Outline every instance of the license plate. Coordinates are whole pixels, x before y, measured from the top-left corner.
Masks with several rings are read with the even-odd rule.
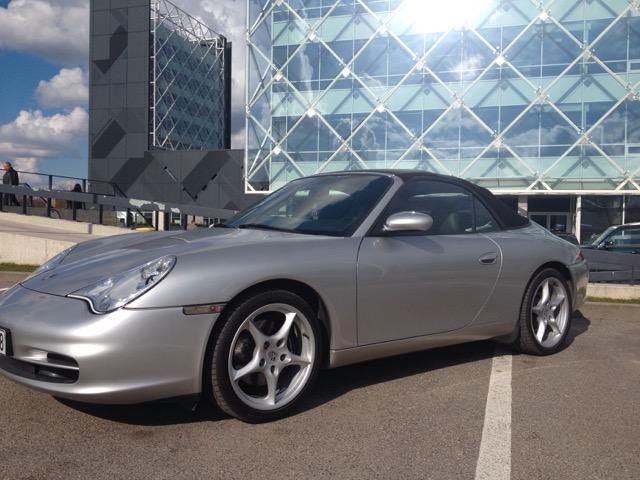
[[[8,336],[6,330],[2,329],[0,329],[0,355],[7,355],[8,351]]]

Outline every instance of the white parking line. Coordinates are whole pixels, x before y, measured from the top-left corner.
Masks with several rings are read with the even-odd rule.
[[[509,480],[511,473],[511,432],[512,370],[512,356],[501,349],[496,351],[496,353],[492,360],[492,368],[489,385],[481,444],[476,470],[475,479]]]
[[[0,292],[3,292],[9,290],[9,288],[0,288]]]

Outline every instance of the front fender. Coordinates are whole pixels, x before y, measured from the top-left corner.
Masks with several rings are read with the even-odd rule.
[[[309,236],[288,241],[230,247],[213,252],[196,252],[179,256],[173,271],[156,287],[130,304],[126,308],[145,309],[228,302],[240,293],[253,286],[271,280],[293,280],[306,284],[318,293],[326,306],[331,324],[331,348],[348,348],[357,344],[356,305],[356,259],[360,238],[314,238]]]

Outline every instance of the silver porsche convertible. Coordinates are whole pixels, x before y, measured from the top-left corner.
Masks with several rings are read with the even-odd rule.
[[[25,281],[0,296],[0,372],[12,380],[57,396],[86,402],[129,404],[161,399],[208,399],[232,416],[251,422],[271,420],[290,413],[311,387],[320,370],[434,347],[494,338],[530,355],[556,353],[565,343],[573,312],[586,299],[587,268],[578,248],[513,212],[485,189],[456,178],[414,171],[364,171],[321,175],[295,180],[223,225],[205,231],[143,233],[118,236],[82,243],[56,256]]]

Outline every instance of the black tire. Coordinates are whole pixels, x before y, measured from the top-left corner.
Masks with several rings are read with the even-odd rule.
[[[230,308],[219,321],[223,322],[218,334],[212,334],[210,353],[205,361],[205,375],[209,375],[210,383],[205,380],[205,387],[209,386],[210,391],[206,392],[224,412],[233,417],[249,423],[259,423],[271,421],[290,415],[299,404],[300,400],[312,387],[317,377],[323,355],[321,336],[317,315],[305,300],[296,294],[285,290],[270,290],[256,293],[235,303]],[[230,351],[236,334],[245,321],[249,317],[260,308],[272,304],[285,304],[293,307],[306,317],[314,334],[315,354],[310,366],[311,371],[304,385],[294,398],[280,408],[269,410],[260,410],[248,405],[234,390],[229,373]]]
[[[517,350],[523,353],[540,356],[549,355],[557,352],[564,348],[568,333],[571,327],[572,313],[572,304],[571,291],[565,278],[559,271],[553,268],[545,268],[534,275],[528,285],[523,297],[518,324],[518,336],[512,346]],[[565,326],[560,339],[557,344],[551,347],[546,347],[541,344],[536,337],[534,330],[532,310],[534,303],[534,296],[542,283],[550,279],[558,280],[564,287],[566,295],[566,300],[569,311]]]

